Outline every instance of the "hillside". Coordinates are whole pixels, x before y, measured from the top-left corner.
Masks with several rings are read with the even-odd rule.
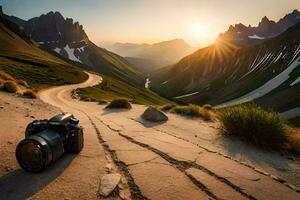
[[[20,30],[18,26],[4,18],[1,7],[0,8],[0,71],[2,70],[11,75],[15,78],[20,80],[24,80],[31,86],[36,87],[40,87],[52,85],[58,85],[68,83],[76,83],[84,81],[88,76],[78,68],[65,61],[50,54],[38,48],[38,45],[34,41],[30,40],[22,30]]]
[[[265,41],[261,44],[243,47],[233,45],[225,41],[219,41],[209,47],[201,49],[191,55],[186,57],[176,64],[158,71],[152,80],[152,87],[161,94],[170,98],[174,98],[183,102],[188,102],[200,104],[209,103],[216,105],[226,101],[227,103],[223,105],[229,105],[257,99],[258,103],[266,107],[271,107],[282,111],[293,107],[300,106],[300,101],[299,86],[300,64],[299,60],[300,52],[300,24],[297,24],[279,36]],[[281,100],[279,101],[274,101],[273,97]],[[283,98],[290,95],[293,98]]]
[[[144,69],[147,69],[148,71],[152,71],[161,67],[173,64],[177,62],[182,58],[187,55],[195,51],[196,49],[187,44],[184,40],[180,39],[173,39],[175,40],[166,41],[158,43],[152,44],[145,44],[123,43],[116,43],[112,45],[106,46],[107,49],[120,55],[124,57],[131,57],[148,60],[153,64],[149,70],[147,66],[140,66]]]
[[[89,68],[103,74],[112,76],[120,80],[132,83],[133,84],[138,84],[142,85],[144,81],[143,75],[137,72],[125,59],[118,55],[97,46],[92,42],[90,41],[83,28],[84,27],[77,22],[73,22],[73,19],[69,18],[65,18],[58,12],[50,12],[37,17],[33,18],[26,21],[13,16],[6,16],[6,18],[16,23],[23,28],[26,34],[28,35],[42,47],[55,53],[58,55],[62,56]]]
[[[81,89],[77,92],[81,100],[90,101],[95,101],[101,103],[109,102],[115,99],[121,98],[126,99],[132,103],[136,104],[147,105],[156,105],[173,104],[173,102],[168,100],[164,98],[144,87],[136,86],[131,86],[131,85],[108,76],[102,76],[103,80],[101,84],[95,86]]]

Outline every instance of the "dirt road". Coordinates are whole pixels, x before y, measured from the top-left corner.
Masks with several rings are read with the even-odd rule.
[[[97,194],[101,177],[108,172],[105,166],[109,164],[113,166],[112,171],[116,171],[122,174],[123,180],[118,193],[109,199],[159,199],[163,200],[172,199],[184,200],[205,199],[286,199],[293,200],[300,199],[300,195],[297,188],[276,177],[282,177],[295,185],[299,186],[299,163],[288,159],[276,153],[259,150],[233,138],[226,138],[219,133],[218,123],[209,123],[196,119],[186,118],[168,113],[169,121],[161,124],[145,122],[139,117],[147,107],[135,104],[131,110],[106,110],[103,105],[86,102],[81,102],[71,98],[70,94],[73,89],[93,85],[101,81],[100,77],[90,74],[89,80],[82,84],[54,88],[42,91],[39,95],[42,100],[63,110],[72,113],[79,118],[85,133],[85,146],[83,151],[68,164],[57,178],[31,197],[33,199],[92,199],[103,198]]]

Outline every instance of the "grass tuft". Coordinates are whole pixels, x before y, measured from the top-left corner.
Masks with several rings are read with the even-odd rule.
[[[30,98],[34,98],[33,99],[37,98],[37,94],[32,90],[26,90],[23,94],[23,96]]]
[[[205,109],[209,110],[213,110],[212,106],[209,104],[204,104],[202,107]]]
[[[203,118],[205,120],[212,120],[214,115],[212,112],[212,111],[207,110],[202,107],[197,105],[189,104],[190,105],[180,106],[176,106],[172,108],[172,111],[176,112],[174,113],[185,115],[199,117]]]
[[[284,120],[280,117],[278,113],[273,112],[264,110],[253,103],[244,104],[235,106],[222,109],[220,113],[220,119],[222,123],[224,132],[228,134],[236,135],[245,140],[251,143],[256,145],[273,149],[279,149],[283,148],[287,138],[284,128],[285,124]]]
[[[108,108],[120,108],[131,109],[131,105],[128,101],[127,99],[116,99],[112,101],[111,101],[109,105],[105,107]]]
[[[164,111],[168,111],[174,108],[176,106],[173,104],[166,104],[158,107],[159,109]]]
[[[16,93],[18,91],[18,87],[16,83],[13,81],[5,81],[3,85],[3,89],[8,92],[12,93]]]
[[[23,86],[29,88],[29,86],[27,82],[23,80],[18,80],[18,84]]]
[[[12,76],[1,70],[0,71],[0,79],[7,80],[5,81],[11,80],[11,81],[15,79],[12,77]]]
[[[289,148],[292,152],[296,153],[300,153],[300,129],[298,128],[293,127],[289,127],[288,130],[288,140]]]

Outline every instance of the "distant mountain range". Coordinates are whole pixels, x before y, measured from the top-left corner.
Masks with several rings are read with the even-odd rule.
[[[152,66],[152,70],[169,65],[173,64],[177,62],[182,58],[187,55],[197,50],[193,47],[192,47],[183,40],[181,39],[175,39],[171,40],[153,44],[145,44],[123,43],[116,43],[111,45],[107,45],[106,48],[111,51],[116,53],[124,57],[130,57],[129,61],[133,62],[133,64],[137,64],[133,58],[136,58],[137,60],[142,59],[145,61],[146,66],[140,66],[147,70],[150,62]]]
[[[229,102],[223,105],[230,105],[253,100],[266,107],[271,107],[277,110],[282,111],[295,107],[300,106],[300,27],[300,23],[295,24],[288,28],[287,21],[291,21],[295,22],[299,13],[295,11],[281,20],[276,24],[280,24],[288,29],[276,37],[270,38],[280,32],[267,32],[273,29],[263,28],[263,24],[270,24],[264,22],[266,18],[260,23],[259,30],[269,30],[264,32],[242,32],[244,36],[255,34],[269,39],[263,40],[258,44],[249,45],[235,45],[227,40],[228,38],[220,37],[217,42],[205,48],[203,48],[184,58],[174,65],[156,71],[151,80],[151,88],[166,97],[176,99],[180,102],[201,104],[208,103],[215,105],[226,102]],[[241,31],[236,25],[236,30]]]
[[[222,41],[228,41],[235,44],[240,45],[251,45],[257,43],[261,43],[263,40],[278,36],[290,27],[300,22],[300,12],[297,10],[292,11],[294,12],[288,14],[282,18],[277,22],[270,20],[265,16],[262,19],[257,26],[252,27],[251,25],[247,26],[241,23],[229,27],[228,31],[220,35],[218,39]]]
[[[39,43],[41,47],[45,48],[63,57],[82,64],[100,73],[106,74],[127,82],[140,85],[144,83],[144,76],[135,69],[132,66],[129,62],[122,57],[97,46],[92,42],[90,41],[83,28],[78,22],[73,22],[73,19],[69,18],[65,18],[58,12],[50,12],[37,17],[33,18],[26,21],[13,16],[6,16],[7,19],[19,25],[30,38]]]

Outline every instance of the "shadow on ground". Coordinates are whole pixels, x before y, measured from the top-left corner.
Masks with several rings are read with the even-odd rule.
[[[219,138],[219,141],[226,153],[226,154],[239,160],[245,161],[249,164],[256,166],[261,169],[263,169],[268,172],[276,175],[299,187],[300,185],[300,170],[299,166],[300,162],[299,155],[294,155],[292,156],[288,154],[283,154],[279,152],[268,150],[263,149],[253,145],[247,143],[243,141],[238,138],[231,136],[223,136],[223,138]]]
[[[0,199],[7,200],[26,199],[41,190],[57,177],[65,170],[75,157],[75,154],[67,154],[60,159],[41,173],[30,173],[23,170],[19,169],[8,174],[0,178]]]
[[[130,111],[130,109],[122,108],[123,109],[115,108],[104,108],[102,113],[100,114],[102,115],[106,115],[112,113],[118,113]]]
[[[134,118],[131,119],[140,123],[145,127],[147,128],[151,128],[165,123],[168,121],[156,122],[151,122],[146,120],[141,117],[137,117],[137,118],[134,119]]]

